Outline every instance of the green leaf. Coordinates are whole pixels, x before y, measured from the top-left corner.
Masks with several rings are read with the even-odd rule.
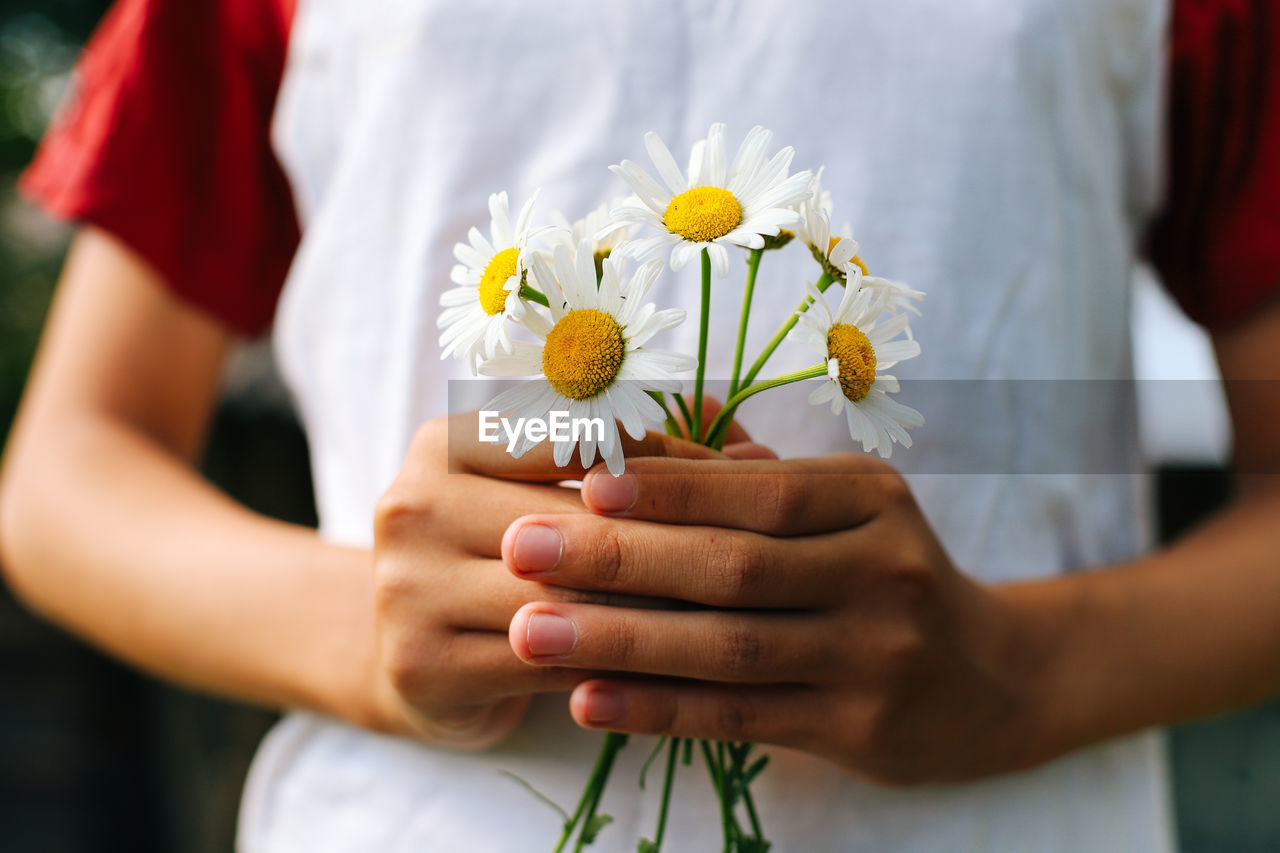
[[[600,832],[604,827],[613,822],[613,817],[606,814],[596,814],[584,825],[581,836],[581,844],[588,845],[593,844]]]
[[[752,764],[745,772],[742,777],[742,783],[743,787],[750,785],[753,780],[763,771],[768,764],[770,757],[765,754]]]
[[[536,798],[556,811],[562,818],[567,827],[572,819],[566,810],[561,807],[547,796],[538,790],[530,783],[519,776],[507,770],[500,770],[499,772],[513,780],[523,787]]]
[[[645,781],[647,772],[650,766],[659,754],[667,742],[667,737],[664,736],[658,740],[652,751],[642,766],[639,779],[639,786],[641,790],[645,790]]]
[[[658,845],[653,841],[642,837],[639,841],[637,849],[637,853],[659,853],[660,849]]]
[[[685,766],[689,766],[692,764],[693,756],[694,740],[692,738],[684,739],[682,762]]]

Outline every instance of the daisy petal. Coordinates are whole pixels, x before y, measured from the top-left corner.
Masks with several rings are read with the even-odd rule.
[[[667,185],[673,195],[681,193],[688,189],[685,178],[670,151],[656,132],[647,132],[644,138],[646,149],[660,176]]]

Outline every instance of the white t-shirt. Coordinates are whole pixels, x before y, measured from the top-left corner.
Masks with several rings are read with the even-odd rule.
[[[1130,389],[1129,284],[1136,236],[1156,197],[1165,4],[1159,0],[848,0],[838,3],[690,0],[518,3],[490,0],[301,0],[273,133],[299,206],[304,237],[280,303],[274,344],[310,439],[322,535],[337,542],[369,545],[374,502],[395,476],[416,427],[468,396],[465,365],[440,361],[435,321],[455,242],[486,219],[487,194],[506,188],[516,205],[541,185],[543,212],[559,208],[572,219],[626,189],[605,167],[626,158],[644,162],[643,133],[655,129],[677,150],[726,121],[732,146],[755,123],[797,148],[796,169],[825,165],[837,223],[850,222],[873,273],[901,279],[929,294],[915,332],[925,352],[895,371],[904,381],[903,400],[927,415],[914,448],[894,454],[955,564],[988,582],[1035,577],[1126,559],[1149,544]],[[545,851],[558,835],[559,817],[499,771],[514,771],[563,804],[575,802],[602,735],[573,725],[562,694],[537,699],[527,720],[501,747],[467,754],[371,734],[314,714],[292,714],[269,735],[251,771],[239,840],[244,851]],[[766,832],[779,851],[1169,851],[1173,846],[1160,741],[1150,733],[1081,751],[1033,771],[965,785],[889,791],[860,783],[817,757],[779,749],[755,788]],[[753,434],[786,456],[852,449],[843,421],[782,397],[739,414]],[[635,785],[649,739],[636,738],[616,768],[602,808],[616,817],[593,849],[629,850],[655,826],[658,793]],[[796,250],[765,256],[748,350],[758,349],[799,298],[813,263]],[[711,787],[695,767],[679,775],[668,849],[706,851],[720,845]],[[735,294],[713,317],[713,375],[725,376],[738,312]],[[660,307],[695,307],[697,270],[665,275],[651,295]],[[654,345],[693,353],[697,324],[687,323]],[[770,365],[779,372],[809,363],[809,354],[788,345]]]

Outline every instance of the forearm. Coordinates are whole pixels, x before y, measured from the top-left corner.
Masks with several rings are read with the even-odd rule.
[[[1244,706],[1280,692],[1280,504],[1280,488],[1259,478],[1245,496],[1195,533],[1170,548],[1139,561],[1116,568],[1003,587],[999,591],[1019,616],[1022,629],[1017,653],[1032,685],[1032,713],[1037,717],[1037,751],[1042,758],[1148,726],[1175,723]]]
[[[314,532],[254,515],[216,491],[179,459],[138,432],[103,416],[51,418],[20,436],[6,467],[0,533],[3,561],[13,588],[32,608],[114,654],[164,678],[222,695],[276,707],[311,707],[371,725],[374,647],[371,559],[367,551],[326,545]]]

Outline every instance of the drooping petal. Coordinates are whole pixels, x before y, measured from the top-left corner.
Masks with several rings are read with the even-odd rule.
[[[918,356],[921,351],[919,343],[913,340],[901,340],[885,343],[875,347],[877,359],[883,369],[887,369],[902,361]]]
[[[508,377],[529,376],[541,373],[543,348],[539,345],[524,341],[513,341],[512,350],[509,354],[496,355],[479,366],[481,375],[497,377]]]
[[[637,325],[631,333],[630,342],[633,347],[641,347],[655,335],[679,325],[686,319],[686,312],[682,309],[665,309],[661,311],[654,312],[641,324]],[[652,303],[645,306],[652,311]]]
[[[645,435],[645,427],[639,410],[631,398],[630,390],[632,386],[626,382],[616,382],[605,391],[613,416],[621,423],[628,434],[637,440]]]
[[[716,242],[708,244],[705,248],[711,261],[712,276],[717,279],[723,279],[729,275],[730,259],[728,251],[721,243]]]
[[[640,203],[649,209],[651,213],[662,216],[673,195],[665,190],[641,167],[629,160],[624,160],[619,164],[609,168],[625,181],[636,195]],[[618,216],[619,207],[613,208],[613,216]]]
[[[710,128],[704,153],[704,166],[702,179],[705,184],[720,187],[725,187],[727,182],[726,145],[725,138],[726,128],[723,123],[715,123]]]
[[[703,245],[686,241],[682,241],[673,248],[671,256],[671,270],[678,271],[682,269],[698,257]]]
[[[531,218],[537,199],[541,192],[541,188],[536,188],[522,207],[517,219],[515,226],[515,235],[523,235],[528,232]]]
[[[649,131],[644,138],[646,149],[660,176],[670,190],[673,195],[681,193],[688,189],[685,177],[681,172],[668,148],[656,132]]]
[[[741,144],[729,169],[729,189],[736,194],[743,186],[754,179],[764,161],[768,147],[772,144],[773,133],[758,125],[751,129]]]
[[[501,248],[514,247],[515,239],[511,226],[507,193],[503,191],[489,196],[489,207],[491,218],[491,235],[495,246]]]

